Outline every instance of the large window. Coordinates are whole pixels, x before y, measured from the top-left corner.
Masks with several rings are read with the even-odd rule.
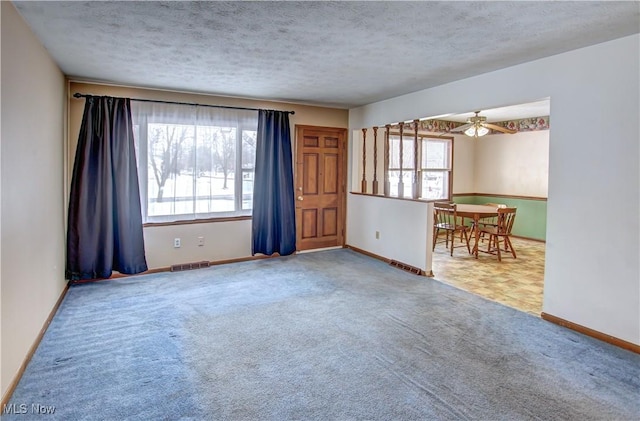
[[[413,198],[413,189],[414,179],[417,179],[417,198],[429,200],[451,200],[453,138],[449,137],[446,138],[421,134],[416,149],[415,134],[405,132],[402,137],[396,132],[389,135],[388,166],[386,170],[389,183],[390,196],[396,197]],[[415,158],[417,152],[418,172],[415,178]]]
[[[145,222],[161,222],[245,215],[251,214],[257,130],[257,112],[196,106],[138,102],[133,101],[132,112],[136,142],[143,217]]]
[[[421,173],[421,198],[429,200],[441,200],[439,199],[451,200],[451,185],[452,181],[451,177],[452,171],[452,139],[446,139],[426,136],[421,139],[422,156]]]
[[[401,152],[399,135],[391,135],[389,139],[389,150],[390,148],[388,175],[390,183],[390,196],[412,198],[412,185],[414,177],[414,140],[403,135],[402,142],[402,154]]]

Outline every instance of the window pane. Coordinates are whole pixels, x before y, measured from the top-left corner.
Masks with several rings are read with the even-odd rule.
[[[243,169],[253,169],[255,165],[255,157],[256,147],[257,131],[243,130],[242,135],[242,163]]]
[[[242,209],[247,210],[252,209],[253,199],[254,177],[254,170],[243,170],[242,191]]]
[[[403,194],[404,192],[403,198],[411,198],[412,196],[413,170],[403,171],[403,177],[402,177],[404,185]],[[397,197],[399,196],[398,191],[398,184],[400,180],[400,171],[396,170],[389,170],[390,192],[390,196]]]
[[[249,213],[245,209],[252,209],[253,170],[255,162],[255,143],[257,136],[257,111],[234,110],[171,104],[143,103],[132,103],[132,114],[137,151],[143,151],[137,157],[139,163],[140,189],[143,203],[148,203],[143,217],[145,222],[181,220],[217,216],[230,216]]]
[[[448,199],[449,179],[449,171],[422,171],[422,198],[430,200],[439,199]]]
[[[435,169],[450,169],[450,155],[449,148],[450,142],[447,140],[437,140],[426,138],[423,141],[422,168]]]
[[[414,169],[414,140],[403,137],[403,168],[408,169],[406,168]]]
[[[389,141],[389,168],[400,168],[399,141],[399,137],[390,136]]]
[[[413,169],[414,165],[414,140],[403,136],[403,140],[402,144],[403,148],[402,155],[402,167],[406,169]],[[400,138],[397,136],[390,136],[389,148],[390,152],[389,157],[389,168],[400,168]]]
[[[170,124],[148,124],[148,203],[147,212],[149,216],[156,216],[189,213],[193,213],[193,166],[190,160],[193,155],[194,135],[194,126]]]
[[[196,178],[196,213],[229,212],[234,211],[235,206],[234,195],[234,177],[236,149],[236,129],[232,127],[206,126],[198,126],[198,146],[197,165],[199,172]]]
[[[257,131],[244,130],[242,133],[242,165],[243,169],[242,174],[242,209],[245,210],[252,209],[253,197],[254,179],[255,159],[256,147]]]

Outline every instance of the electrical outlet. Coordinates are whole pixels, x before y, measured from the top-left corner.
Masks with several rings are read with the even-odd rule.
[[[199,247],[204,246],[204,237],[202,236],[200,236],[196,239],[198,240],[197,243]]]
[[[375,239],[379,239],[380,237],[380,233],[379,231],[375,231]]]
[[[181,246],[181,239],[179,238],[174,238],[174,248],[180,248]]]

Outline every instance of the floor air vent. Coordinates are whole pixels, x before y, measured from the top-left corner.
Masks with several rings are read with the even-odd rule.
[[[395,260],[390,260],[390,265],[409,272],[418,275],[422,275],[423,271],[418,268],[412,266]]]
[[[200,262],[188,263],[182,264],[172,265],[170,270],[173,272],[177,271],[181,271],[197,269],[208,267],[210,266],[210,262],[208,261],[202,261]]]

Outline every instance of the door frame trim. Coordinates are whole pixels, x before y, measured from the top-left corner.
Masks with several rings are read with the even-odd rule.
[[[294,190],[298,184],[298,164],[297,160],[298,148],[300,141],[298,137],[299,129],[308,129],[334,132],[343,134],[343,142],[341,150],[342,158],[342,172],[343,176],[341,185],[339,186],[342,190],[339,194],[343,212],[341,218],[342,229],[341,242],[337,247],[346,247],[346,235],[347,231],[346,227],[347,201],[348,162],[348,152],[349,132],[348,128],[309,125],[301,124],[294,124],[294,130],[295,136],[293,153],[294,167]],[[296,235],[296,252],[302,252],[298,250],[297,232]],[[309,249],[312,250],[320,250],[318,249]],[[305,252],[306,250],[301,251]],[[297,211],[296,216],[297,219]]]

